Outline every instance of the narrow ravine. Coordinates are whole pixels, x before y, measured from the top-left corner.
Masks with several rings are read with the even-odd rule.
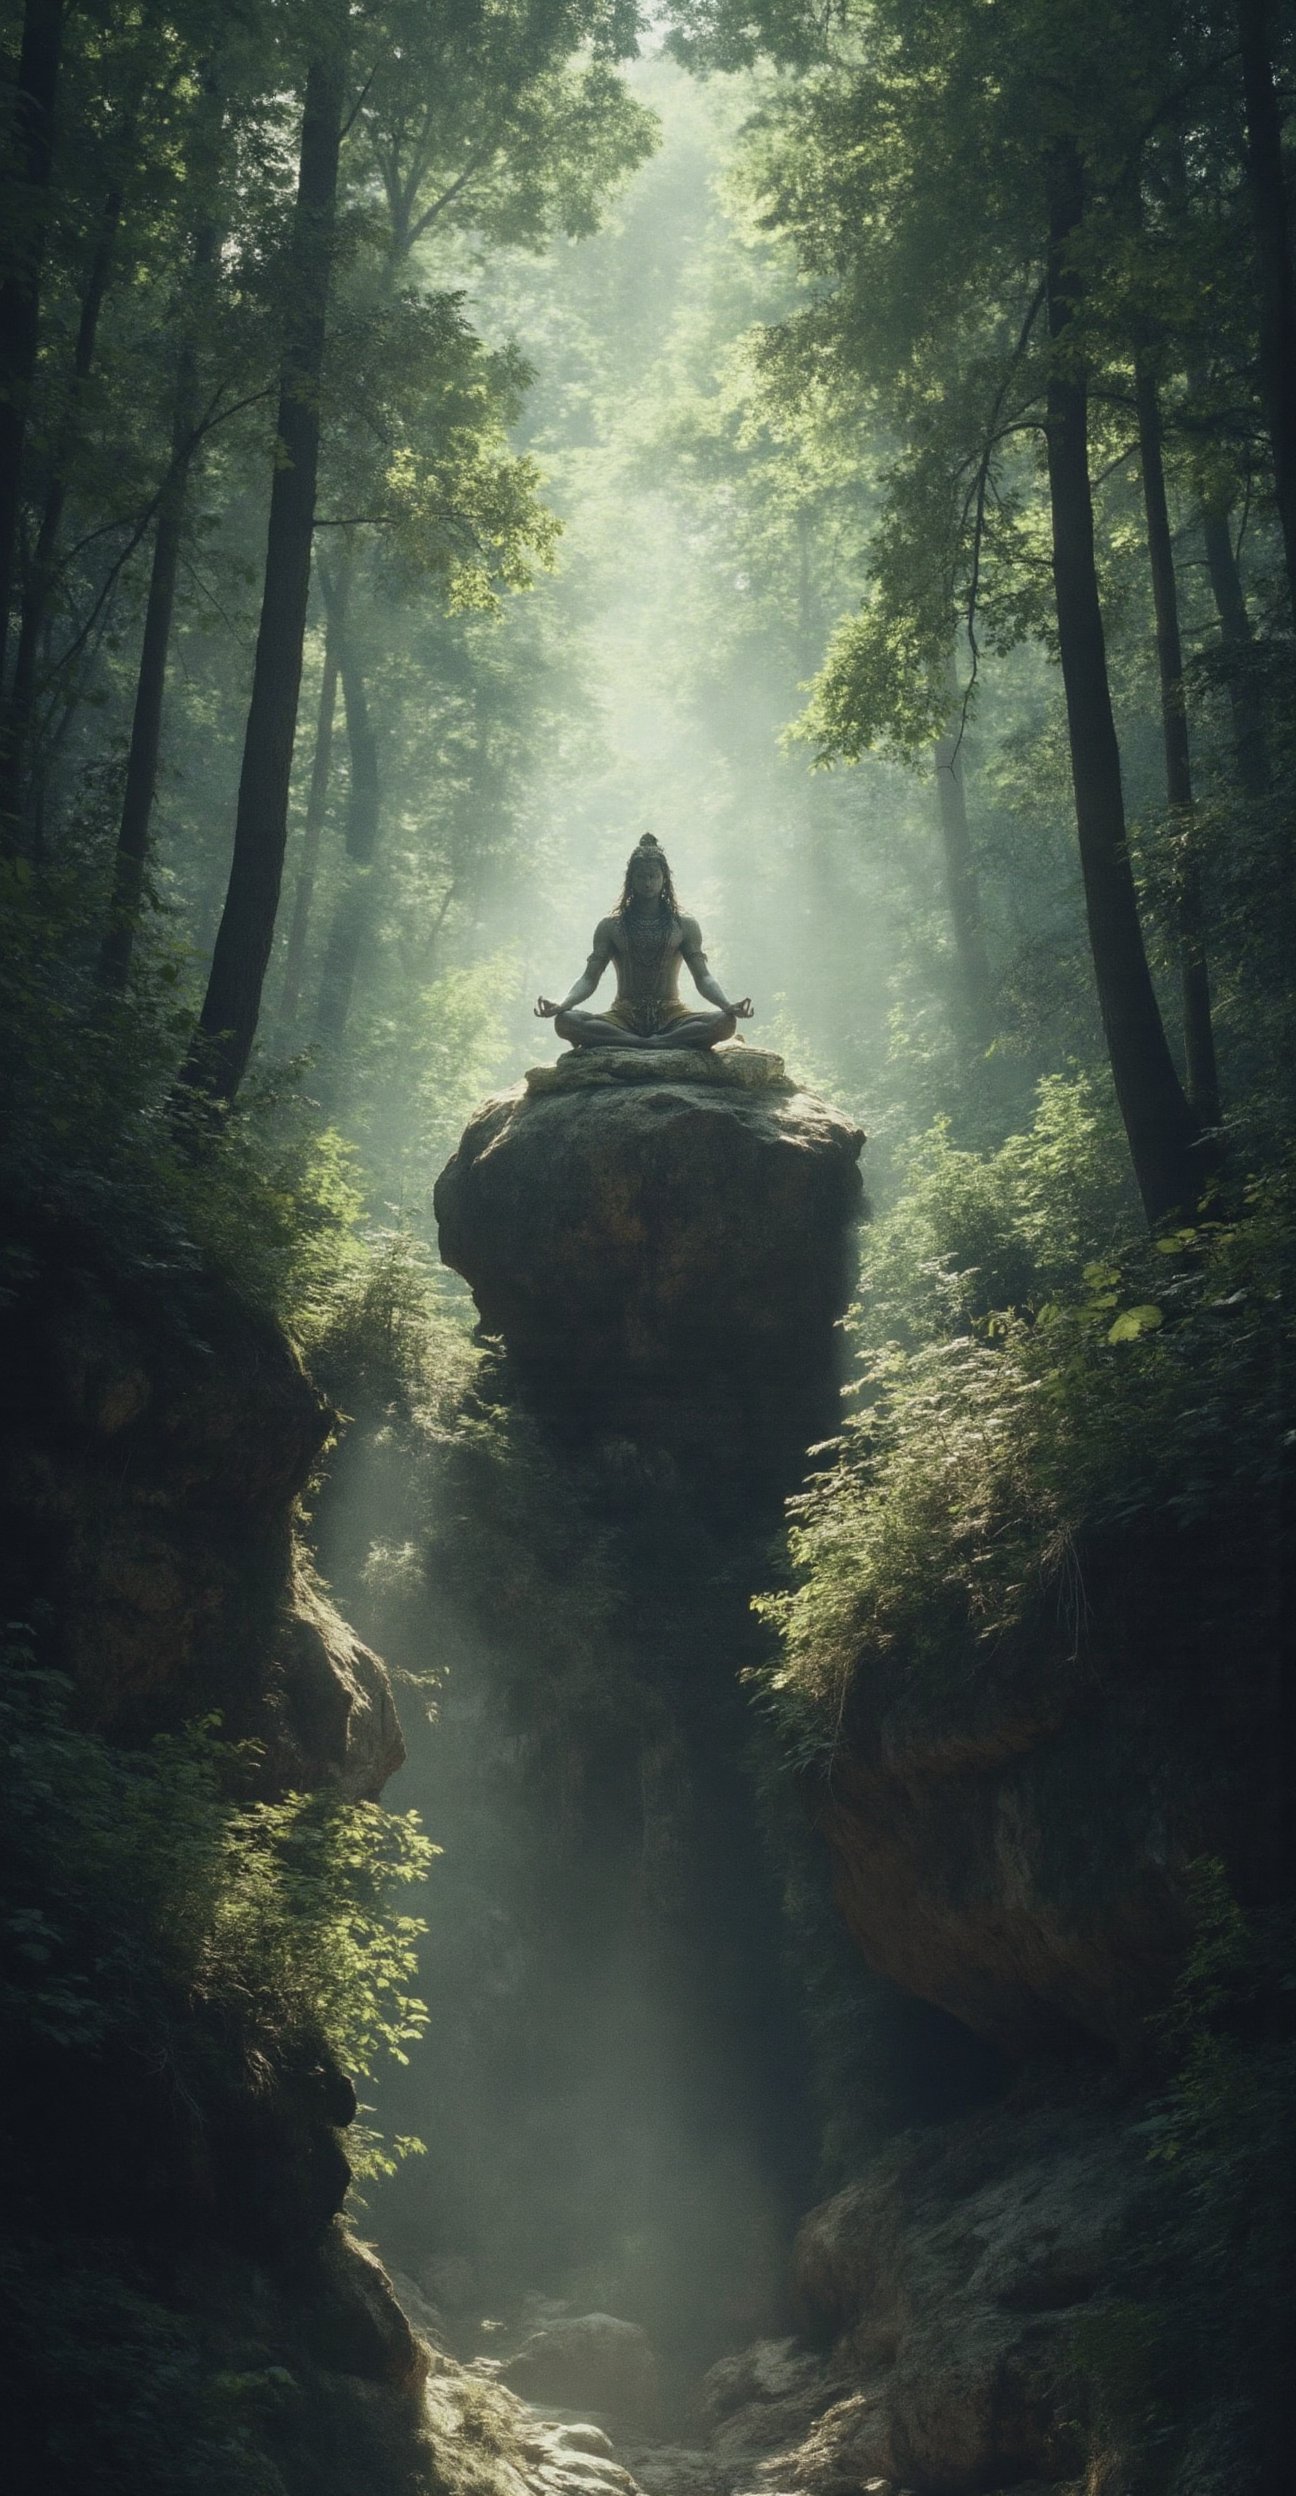
[[[980,1654],[950,1637],[921,1677],[880,1655],[822,1748],[799,1762],[767,1715],[783,1503],[822,1476],[841,1426],[838,1317],[852,1285],[859,1130],[741,1041],[710,1057],[575,1053],[482,1108],[436,1188],[442,1256],[474,1291],[480,1346],[430,1434],[385,1422],[346,1443],[321,1514],[321,1551],[398,1667],[431,1677],[435,1719],[414,1729],[406,1788],[444,1844],[424,1977],[437,2013],[425,2055],[381,2092],[384,2123],[431,2146],[372,2195],[372,2229],[454,2407],[477,2400],[536,2495],[777,2496],[956,2496],[1073,2485],[1075,2354],[1103,2332],[1148,2194],[1147,1988],[1166,1985],[1183,1945],[1182,1892],[1158,1857],[1237,1826],[1226,1749],[1208,1759],[1191,1724],[1169,1730],[1155,1702],[1154,1615],[1210,1633],[1208,1552],[1200,1593],[1134,1576],[1118,1541],[1092,1559],[1084,1653],[1056,1605]],[[375,1521],[414,1535],[373,1568]]]
[[[632,2320],[649,2335],[668,2409],[720,2353],[784,2324],[787,2251],[815,2175],[812,2063],[780,1893],[784,1870],[759,1797],[760,1759],[742,1674],[768,1641],[751,1611],[783,1504],[837,1410],[835,1321],[850,1285],[860,1137],[755,1049],[644,1086],[589,1080],[532,1096],[469,1133],[438,1194],[444,1252],[469,1273],[498,1346],[471,1390],[492,1423],[466,1432],[418,1563],[423,1582],[399,1650],[444,1675],[433,1726],[413,1719],[404,1789],[447,1849],[429,1989],[439,2012],[425,2055],[383,2108],[393,2129],[433,2135],[432,2151],[380,2195],[374,2213],[384,2252],[453,2322],[515,2320],[521,2294],[546,2295]],[[321,1553],[334,1575],[382,1508],[389,1449],[360,1441],[324,1508]]]
[[[811,2322],[794,2275],[793,2238],[819,2182],[824,2083],[812,1990],[836,1961],[846,2012],[867,2023],[867,1985],[834,1927],[826,1858],[784,1780],[743,1678],[770,1643],[751,1600],[767,1586],[782,1508],[838,1421],[838,1317],[852,1283],[860,1133],[787,1077],[778,1058],[738,1044],[710,1059],[567,1061],[482,1112],[436,1191],[443,1256],[471,1282],[489,1347],[460,1404],[432,1506],[373,1620],[390,1656],[437,1681],[433,1722],[407,1710],[412,1758],[401,1785],[444,1845],[425,1979],[435,2024],[416,2065],[382,2089],[383,2122],[428,2139],[430,2151],[373,2194],[373,2228],[408,2312],[450,2363],[433,2396],[456,2410],[477,2383],[539,2496],[640,2485],[651,2496],[843,2483],[871,2406]],[[365,1616],[361,1555],[409,1489],[409,1454],[389,1426],[344,1442],[320,1518],[321,1555]],[[916,2004],[892,2083],[910,2112],[946,2113],[994,2094],[1000,2067],[939,2014]]]

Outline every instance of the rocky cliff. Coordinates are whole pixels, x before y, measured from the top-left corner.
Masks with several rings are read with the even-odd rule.
[[[952,1626],[941,1658],[866,1653],[859,1659],[832,1764],[806,1778],[807,1798],[834,1856],[838,1903],[873,1968],[948,2012],[1015,2061],[1045,2052],[1100,2048],[1137,2063],[1147,2052],[1149,2018],[1167,2002],[1190,1936],[1188,1868],[1203,1857],[1225,1859],[1238,1898],[1262,1911],[1281,1893],[1287,1796],[1279,1698],[1282,1596],[1267,1516],[1204,1523],[1192,1539],[1148,1526],[1096,1535],[1075,1559],[1072,1602],[1042,1601],[992,1645]]]
[[[859,1129],[787,1077],[780,1059],[736,1042],[712,1052],[573,1052],[490,1104],[473,1120],[435,1190],[442,1257],[471,1282],[485,1331],[500,1334],[531,1391],[549,1412],[670,1438],[708,1437],[716,1449],[745,1432],[754,1455],[776,1441],[782,1453],[813,1438],[833,1376],[832,1328],[849,1298],[854,1223],[862,1206]]]
[[[414,2125],[419,2088],[434,2094],[443,2118],[429,2155],[376,2210],[392,2258],[467,2316],[505,2310],[527,2286],[634,2314],[658,2335],[671,2383],[784,2310],[780,2249],[809,2188],[805,2058],[784,1961],[777,1871],[764,1848],[749,1756],[750,1714],[739,1676],[764,1637],[749,1608],[786,1493],[801,1479],[805,1447],[836,1415],[837,1319],[848,1296],[861,1195],[859,1132],[762,1052],[563,1060],[478,1114],[435,1191],[444,1255],[471,1279],[488,1341],[459,1426],[432,1446],[386,1411],[349,1438],[320,1516],[328,1567],[387,1651],[417,1666],[433,1642],[445,1673],[435,1730],[412,1723],[409,1786],[444,1845],[448,1916],[426,1985],[457,2012],[430,2040],[423,2076],[395,2083],[395,2126]],[[385,1584],[356,1521],[419,1558]]]
[[[225,1814],[212,1779],[232,1773],[236,1800],[272,1808],[288,1789],[369,1802],[405,1754],[385,1667],[324,1599],[299,1549],[297,1503],[337,1418],[281,1330],[186,1252],[169,1255],[146,1216],[101,1226],[62,1207],[11,1222],[6,1236],[3,1362],[0,1721],[8,1751],[0,1846],[0,2002],[7,2025],[0,2122],[10,2184],[0,2275],[0,2374],[7,2487],[24,2496],[460,2496],[626,2496],[631,2484],[598,2427],[545,2420],[504,2385],[466,2371],[434,2344],[440,2321],[410,2284],[407,2313],[382,2265],[344,2221],[357,2092],[310,2022],[265,2036],[233,1990],[194,1982],[221,1896],[253,1924],[266,1898],[221,1891]],[[217,1718],[221,1745],[185,1729]],[[532,2400],[557,2397],[533,2367]]]
[[[2,1339],[5,1417],[0,1503],[5,1641],[0,1696],[10,1748],[1,1853],[0,1981],[8,2033],[1,2110],[10,2184],[0,2300],[5,2357],[6,2483],[24,2496],[94,2488],[265,2489],[366,2496],[440,2483],[421,2390],[430,2364],[378,2264],[342,2224],[356,2091],[317,2039],[270,2060],[245,2053],[235,2001],[195,1998],[181,1942],[173,1970],[155,1937],[212,1912],[208,1771],[182,1728],[213,1717],[242,1751],[245,1795],[273,1799],[292,1786],[372,1798],[404,1754],[386,1671],[313,1586],[295,1544],[295,1504],[335,1418],[281,1331],[187,1255],[168,1260],[120,1222],[111,1232],[62,1211],[9,1226]],[[150,1921],[150,1884],[175,1885]]]
[[[1,1590],[8,1620],[26,1620],[35,1604],[45,1617],[42,1654],[76,1684],[81,1721],[112,1737],[139,1738],[218,1710],[230,1738],[255,1738],[263,1747],[266,1791],[328,1783],[353,1796],[375,1796],[404,1754],[386,1672],[311,1584],[294,1541],[294,1504],[336,1419],[280,1329],[191,1263],[133,1256],[124,1242],[63,1214],[11,1241],[8,1293],[0,1320],[4,1426],[0,1442]]]
[[[801,1767],[802,1825],[747,1691],[770,1646],[750,1599],[770,1584],[772,1527],[837,1416],[837,1321],[851,1286],[861,1136],[763,1054],[734,1047],[711,1058],[609,1055],[541,1070],[474,1119],[436,1192],[445,1257],[473,1285],[485,1348],[456,1419],[382,1390],[334,1460],[320,1511],[327,1568],[383,1652],[444,1675],[439,1723],[412,1729],[413,1793],[447,1850],[426,1980],[438,2012],[425,2063],[384,2093],[388,2129],[431,2129],[430,2154],[372,2203],[402,2294],[341,2223],[355,2091],[327,2051],[294,2049],[272,2065],[167,1984],[145,2051],[128,2013],[144,1971],[127,1953],[102,1978],[128,2016],[104,2029],[58,1975],[65,1934],[19,1895],[0,1963],[38,2008],[7,2102],[17,2224],[0,2280],[21,2488],[256,2490],[284,2496],[820,2496],[1079,2496],[1081,2347],[1102,2345],[1128,2400],[1197,2404],[1183,2496],[1228,2484],[1229,2392],[1174,2382],[1146,2335],[1183,2278],[1182,2240],[1149,2178],[1149,2133],[1189,2165],[1198,2205],[1243,2154],[1263,2195],[1272,2105],[1257,1995],[1223,1974],[1233,1928],[1216,1919],[1201,1982],[1231,2017],[1178,2101],[1139,2067],[1193,1926],[1185,1867],[1216,1844],[1259,1911],[1277,1894],[1273,1589],[1259,1547],[1160,1549],[1111,1533],[1064,1618],[1036,1607],[997,1643],[863,1656],[830,1746]],[[159,1268],[63,1214],[17,1240],[7,1318],[4,1597],[86,1734],[126,1753],[213,1711],[259,1760],[249,1793],[271,1801],[291,1785],[372,1798],[403,1753],[384,1668],[323,1599],[295,1550],[294,1509],[334,1418],[280,1332],[191,1262]],[[1248,2344],[1265,2331],[1269,2243],[1228,2229],[1218,2226]],[[498,2299],[555,2279],[470,2357]],[[826,1859],[857,1957],[844,1977],[827,1907]],[[1088,2432],[1087,2496],[1127,2487]],[[605,2412],[601,2422],[537,2420],[518,2395]],[[20,1819],[47,1811],[39,1766],[19,1774]],[[836,2125],[834,2191],[816,2171],[815,2131]],[[1140,2261],[1151,2302],[1122,2302]]]

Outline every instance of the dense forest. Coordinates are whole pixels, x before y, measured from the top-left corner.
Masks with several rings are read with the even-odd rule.
[[[863,2496],[1213,2496],[1285,2484],[1295,2062],[1288,1563],[1296,1029],[1296,10],[1273,0],[418,0],[5,0],[0,91],[0,1014],[5,1372],[0,1961],[10,2213],[0,2275],[19,2488],[144,2496]],[[659,840],[720,981],[756,1013],[705,1065],[577,1085],[535,1003],[574,981],[645,832]],[[464,1192],[521,1137],[480,1276]]]

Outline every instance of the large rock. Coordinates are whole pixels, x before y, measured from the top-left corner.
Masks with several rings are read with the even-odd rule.
[[[1019,2105],[996,2108],[934,2134],[911,2133],[881,2156],[869,2174],[811,2214],[800,2231],[794,2258],[794,2286],[806,2330],[834,2344],[828,2370],[849,2370],[862,2390],[856,2444],[873,2468],[929,2496],[958,2496],[1059,2475],[1077,2324],[1101,2296],[1146,2175],[1146,2152],[1132,2111]],[[829,2492],[833,2471],[823,2466],[837,2419],[829,2412],[779,2482]]]
[[[595,2410],[629,2426],[651,2421],[659,2402],[657,2363],[649,2338],[639,2326],[617,2317],[595,2313],[555,2320],[532,2332],[500,2371],[500,2382],[533,2404]]]
[[[269,1790],[330,1784],[355,1797],[374,1797],[405,1755],[386,1671],[309,1581],[294,1546],[294,1504],[336,1419],[282,1330],[216,1277],[186,1265],[137,1264],[109,1237],[63,1218],[38,1228],[29,1218],[11,1256],[17,1280],[0,1319],[7,1424],[0,1442],[0,1593],[8,1619],[44,1621],[47,1654],[76,1686],[82,1720],[107,1735],[132,1741],[217,1710],[227,1734],[259,1740]]]
[[[387,2383],[401,2391],[419,2391],[429,2374],[429,2355],[398,2301],[390,2277],[373,2249],[355,2240],[338,2221],[322,2240],[312,2273],[304,2274],[306,2315],[313,2353],[319,2363],[342,2373]]]
[[[787,1079],[780,1059],[736,1044],[715,1052],[576,1052],[480,1110],[438,1183],[435,1198],[443,1259],[470,1281],[486,1331],[501,1334],[519,1366],[542,1378],[550,1400],[600,1405],[623,1417],[645,1401],[680,1412],[706,1392],[716,1416],[777,1408],[831,1371],[832,1327],[850,1295],[853,1224],[861,1209],[860,1132],[848,1119]]]
[[[913,2132],[891,2144],[862,2178],[811,2213],[798,2234],[791,2281],[805,2340],[762,2341],[712,2367],[700,2390],[696,2419],[706,2441],[689,2450],[629,2447],[627,2458],[647,2496],[964,2496],[1000,2490],[1019,2496],[1074,2492],[1075,2339],[1083,2318],[1100,2306],[1118,2247],[1135,2218],[1147,2161],[1137,2105],[1052,2106],[1023,2098],[937,2130]]]
[[[1140,1520],[1090,1536],[1075,1562],[1075,1619],[1050,1588],[1002,1638],[983,1640],[954,1618],[943,1642],[862,1650],[831,1749],[806,1777],[809,1802],[833,1855],[837,1901],[862,1953],[876,1973],[950,2014],[1012,2060],[1093,2040],[1135,2062],[1148,2051],[1148,2021],[1167,2001],[1191,1934],[1189,1868],[1199,1858],[1220,1856],[1245,1907],[1263,1911],[1280,1883],[1286,1789],[1278,1747],[1266,1740],[1280,1640],[1264,1588],[1263,1517],[1227,1536],[1207,1521],[1191,1536]]]

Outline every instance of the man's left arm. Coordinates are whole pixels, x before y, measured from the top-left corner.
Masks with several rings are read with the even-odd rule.
[[[683,919],[681,950],[695,984],[701,995],[722,1011],[744,1020],[751,1017],[753,1010],[750,996],[734,1001],[729,1000],[709,967],[702,943],[700,925],[696,920]]]

